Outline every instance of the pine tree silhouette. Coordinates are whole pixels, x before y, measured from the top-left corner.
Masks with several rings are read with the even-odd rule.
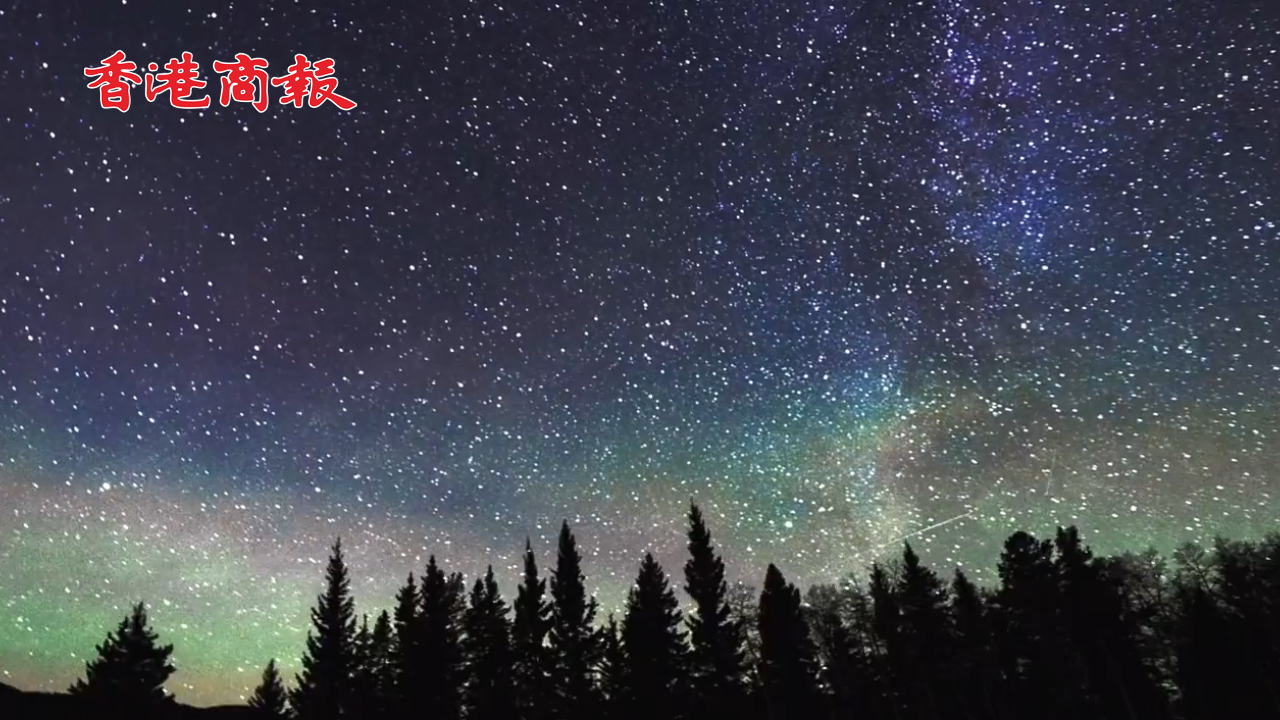
[[[999,618],[998,648],[1001,660],[1001,673],[1006,678],[1014,705],[1012,712],[1015,717],[1036,717],[1067,720],[1077,720],[1090,717],[1088,708],[1092,703],[1079,658],[1062,624],[1061,599],[1056,568],[1053,564],[1053,546],[1051,541],[1042,541],[1025,532],[1016,532],[1007,539],[998,564],[1001,585],[994,597],[994,606]]]
[[[678,601],[661,566],[648,552],[641,564],[635,584],[629,593],[621,629],[621,637],[626,659],[627,717],[639,720],[649,718],[667,718],[675,720],[685,715],[687,667],[687,650]]]
[[[1141,626],[1128,610],[1120,582],[1108,573],[1104,564],[1096,562],[1090,549],[1084,546],[1075,527],[1058,529],[1055,541],[1056,560],[1063,596],[1063,608],[1067,628],[1080,652],[1087,678],[1097,704],[1096,717],[1118,720],[1137,718],[1160,720],[1169,716],[1170,707],[1143,655]]]
[[[351,714],[362,717],[368,716],[374,712],[376,700],[376,682],[373,672],[372,633],[367,614],[362,614],[354,641],[355,661],[350,682],[351,702]]]
[[[955,672],[959,688],[961,711],[969,717],[999,720],[1009,717],[1001,690],[1001,681],[992,625],[992,615],[980,590],[958,567],[954,574],[951,596],[951,613],[954,621],[957,658]]]
[[[871,654],[871,641],[856,623],[859,611],[869,616],[869,600],[854,587],[847,584],[842,586],[820,585],[811,587],[807,595],[809,610],[808,619],[820,660],[822,684],[827,694],[832,720],[876,719],[891,717]]]
[[[392,641],[390,657],[388,700],[388,713],[395,718],[407,718],[415,714],[413,699],[415,694],[414,681],[416,666],[419,662],[419,613],[420,599],[415,577],[411,572],[405,583],[397,592],[392,620]]]
[[[1234,670],[1230,685],[1238,689],[1239,696],[1232,703],[1233,710],[1239,706],[1242,718],[1247,711],[1255,717],[1280,718],[1280,568],[1280,539],[1270,534],[1263,542],[1230,541],[1223,538],[1215,538],[1211,573],[1213,593],[1218,605],[1219,627],[1234,648],[1231,658],[1223,658],[1225,666]]]
[[[897,589],[898,623],[896,657],[891,659],[907,691],[907,709],[910,715],[920,720],[932,720],[943,716],[945,708],[955,707],[955,690],[950,677],[953,666],[953,636],[946,586],[931,569],[923,565],[909,543],[905,543]]]
[[[460,639],[468,606],[468,588],[463,573],[455,572],[449,574],[447,584],[447,594],[450,600],[450,617],[458,633]]]
[[[176,670],[170,660],[173,650],[173,645],[159,645],[158,636],[150,627],[145,604],[140,601],[96,649],[98,658],[86,663],[85,678],[77,681],[69,690],[72,694],[90,697],[95,704],[139,716],[151,716],[164,711],[175,703],[163,686]]]
[[[412,574],[397,596],[395,611],[357,621],[340,540],[334,543],[295,689],[286,691],[273,658],[248,704],[258,717],[295,717],[299,720],[414,718],[427,713],[435,720],[703,720],[725,717],[735,720],[1078,720],[1279,720],[1280,702],[1280,535],[1253,542],[1216,541],[1212,552],[1192,546],[1177,551],[1172,577],[1156,553],[1096,558],[1074,528],[1061,528],[1050,542],[1020,531],[1007,538],[997,566],[1000,587],[982,590],[957,569],[949,590],[906,543],[901,558],[872,565],[866,590],[856,579],[809,588],[808,603],[772,564],[757,603],[746,586],[730,587],[696,504],[691,509],[685,585],[694,602],[691,617],[683,618],[674,590],[653,555],[644,556],[623,619],[595,628],[596,602],[588,595],[575,538],[564,522],[551,583],[540,579],[531,546],[526,540],[525,569],[511,620],[491,568],[465,593],[461,574],[447,575],[431,557],[420,585]],[[141,603],[107,637],[71,691],[112,716],[164,720],[189,714],[163,690],[173,671],[171,646],[160,646]],[[0,684],[0,717],[28,717],[27,707],[56,707],[57,697],[31,696]],[[725,686],[746,700],[739,705],[706,701]]]
[[[442,720],[457,720],[461,715],[461,689],[463,665],[459,608],[464,601],[460,597],[460,576],[448,576],[439,568],[433,554],[430,558],[421,582],[417,649],[411,684],[418,704],[431,708],[433,717]]]
[[[477,579],[472,589],[464,623],[465,632],[463,646],[467,672],[464,699],[465,717],[469,720],[510,720],[515,717],[516,707],[512,672],[511,625],[506,604],[502,598],[491,565],[482,579]]]
[[[1176,556],[1178,567],[1174,579],[1173,618],[1170,629],[1170,642],[1175,664],[1175,677],[1179,692],[1178,702],[1181,715],[1188,720],[1212,720],[1222,716],[1222,708],[1231,707],[1233,718],[1255,720],[1280,717],[1280,710],[1249,654],[1239,651],[1251,641],[1249,624],[1232,605],[1239,605],[1238,596],[1244,588],[1239,573],[1250,564],[1244,560],[1245,546],[1218,541],[1216,552],[1211,554],[1192,544],[1180,548]],[[1223,569],[1229,577],[1229,588],[1223,588]]]
[[[552,608],[546,597],[547,582],[541,578],[530,540],[526,538],[523,575],[514,606],[514,617],[512,630],[513,666],[518,720],[542,720],[550,715],[552,702],[551,657],[546,642],[550,627]]]
[[[603,716],[612,720],[617,720],[626,716],[628,699],[627,657],[622,644],[620,629],[614,615],[610,614],[601,634],[602,649],[601,654],[600,685],[603,696]]]
[[[890,707],[895,708],[895,717],[901,718],[906,715],[906,707],[911,700],[904,688],[905,683],[896,664],[901,655],[901,640],[900,636],[901,610],[898,599],[897,583],[880,563],[873,563],[869,578],[868,592],[870,603],[869,632],[876,656],[881,694]]]
[[[598,659],[598,635],[594,625],[597,608],[596,599],[588,597],[575,538],[564,521],[559,537],[557,563],[550,582],[552,607],[549,643],[554,665],[555,695],[554,706],[558,720],[575,720],[595,717],[598,705],[594,682],[594,672]]]
[[[770,720],[807,720],[821,714],[823,705],[817,686],[816,652],[803,611],[799,591],[789,583],[775,565],[770,564],[767,569],[759,606],[759,629],[761,641],[761,671]]]
[[[690,673],[692,688],[691,716],[697,718],[730,715],[742,709],[744,700],[745,630],[741,622],[734,619],[728,600],[728,587],[724,562],[716,551],[701,511],[697,504],[691,503],[689,514],[688,549],[690,556],[684,565],[685,590],[694,602],[694,609],[687,618],[690,644]]]
[[[262,674],[261,681],[248,701],[248,705],[257,711],[260,717],[282,719],[288,717],[287,699],[288,695],[279,673],[275,659],[270,659]]]
[[[369,685],[372,690],[373,710],[381,717],[391,712],[395,686],[394,657],[394,632],[391,618],[387,611],[383,609],[379,614],[372,630],[365,670],[369,678]]]
[[[740,581],[730,585],[726,600],[731,612],[730,619],[742,630],[745,640],[743,647],[744,657],[743,678],[744,690],[749,703],[753,707],[763,706],[763,686],[760,676],[761,658],[759,628],[759,591],[752,585]]]
[[[878,708],[882,717],[896,720],[903,715],[896,680],[889,664],[887,647],[876,631],[878,623],[877,612],[873,594],[883,595],[883,588],[877,590],[872,586],[876,585],[874,576],[865,591],[861,587],[851,586],[847,589],[845,609],[849,630],[853,635],[855,644],[860,650],[861,669],[865,676],[857,679],[854,686],[860,689],[853,697],[862,696],[869,699],[873,707]]]
[[[355,642],[357,659],[356,668],[352,681],[353,705],[353,715],[363,718],[382,718],[389,710],[391,684],[391,653],[392,635],[390,617],[383,610],[371,628],[368,622],[368,616],[364,614]]]
[[[355,608],[340,538],[333,545],[326,572],[326,589],[311,612],[312,627],[306,639],[306,653],[302,659],[302,670],[290,695],[290,703],[298,720],[326,720],[348,716],[352,710],[352,678],[357,668]]]

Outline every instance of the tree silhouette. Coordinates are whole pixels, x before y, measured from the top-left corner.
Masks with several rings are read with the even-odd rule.
[[[870,604],[869,633],[878,664],[881,693],[886,702],[897,710],[897,715],[904,715],[908,700],[896,661],[901,655],[899,649],[901,642],[899,636],[901,617],[901,608],[898,601],[896,582],[881,564],[873,563],[870,573],[868,591]]]
[[[687,676],[687,652],[678,601],[661,566],[648,552],[641,564],[635,584],[629,593],[621,629],[621,637],[626,659],[627,716],[634,718],[681,718],[684,714],[683,702],[686,698],[684,682]]]
[[[823,706],[818,690],[816,656],[808,624],[803,614],[800,592],[787,581],[775,565],[770,564],[767,569],[759,606],[759,628],[761,643],[761,672],[770,720],[805,720],[818,716]]]
[[[287,700],[288,696],[274,658],[269,661],[262,674],[260,684],[255,688],[254,692],[248,700],[248,705],[257,711],[262,718],[288,718]]]
[[[922,564],[910,544],[905,543],[897,589],[896,603],[899,615],[895,632],[896,646],[890,645],[891,663],[906,692],[906,710],[913,717],[923,720],[942,717],[944,709],[955,705],[954,691],[949,677],[953,668],[951,628],[947,588],[932,570]]]
[[[689,557],[684,566],[686,592],[694,602],[694,608],[687,618],[691,650],[689,658],[693,705],[691,712],[692,717],[701,718],[731,714],[742,708],[744,695],[743,676],[745,661],[745,634],[742,622],[734,618],[729,602],[729,593],[724,562],[716,551],[700,508],[692,502],[689,513],[688,547]]]
[[[364,613],[361,617],[354,640],[355,660],[350,681],[351,701],[351,715],[368,716],[375,711],[377,700],[376,680],[372,670],[373,665],[372,630],[369,624],[368,615]]]
[[[414,574],[410,573],[405,583],[397,592],[392,619],[392,637],[389,674],[388,711],[394,718],[405,718],[413,714],[414,678],[416,665],[420,654],[418,646],[419,593]]]
[[[990,611],[980,589],[957,567],[952,584],[951,607],[955,633],[956,663],[955,674],[959,690],[959,704],[963,713],[971,717],[998,719],[1009,717],[1000,691],[1001,680]]]
[[[622,718],[627,712],[628,694],[627,657],[622,644],[621,632],[614,615],[610,614],[601,634],[602,647],[601,652],[600,687],[603,695],[604,707],[603,716],[611,718]]]
[[[465,634],[463,644],[467,673],[464,698],[465,717],[469,720],[509,720],[514,717],[516,709],[514,690],[515,684],[512,676],[511,625],[506,604],[502,599],[491,565],[482,579],[477,579],[472,589],[464,623]]]
[[[741,628],[745,641],[743,647],[744,655],[743,682],[746,695],[754,702],[763,691],[759,670],[761,662],[759,627],[759,591],[752,585],[740,581],[730,585],[726,601],[730,609],[730,619]]]
[[[76,682],[69,690],[72,694],[90,697],[93,702],[140,715],[158,712],[174,703],[164,686],[175,670],[170,660],[173,650],[173,645],[160,645],[158,635],[150,627],[145,603],[138,602],[119,624],[114,632],[109,633],[102,644],[96,646],[97,658],[86,663],[85,678]]]
[[[1016,532],[1006,540],[998,565],[1001,584],[995,595],[994,604],[999,620],[998,644],[1002,675],[1007,679],[1014,704],[1013,716],[1072,719],[1088,717],[1091,703],[1080,660],[1062,623],[1061,600],[1051,541],[1042,541],[1025,532]]]
[[[1229,662],[1239,676],[1238,684],[1249,707],[1260,716],[1280,717],[1280,536],[1271,533],[1261,542],[1231,541],[1221,538],[1215,538],[1212,568],[1213,585],[1223,619],[1222,625],[1227,637],[1235,641],[1235,657]]]
[[[852,697],[863,698],[879,711],[881,717],[898,719],[903,715],[897,692],[897,683],[890,667],[887,648],[883,639],[875,632],[879,623],[877,607],[873,596],[883,595],[883,588],[876,590],[876,578],[872,577],[866,590],[852,582],[845,588],[842,615],[853,638],[859,660],[857,669],[864,675],[852,680]]]
[[[553,572],[550,585],[552,605],[549,645],[554,665],[555,693],[554,706],[559,720],[596,717],[597,700],[594,683],[594,672],[598,659],[597,632],[594,624],[597,608],[596,599],[588,597],[575,538],[565,521],[560,532],[556,568]]]
[[[551,673],[551,658],[545,642],[550,629],[552,607],[546,598],[547,582],[541,578],[530,540],[526,538],[522,580],[518,588],[512,629],[513,667],[518,720],[540,720],[550,715],[552,702]]]
[[[821,665],[820,675],[833,720],[890,717],[879,668],[874,657],[873,639],[869,632],[870,601],[857,587],[847,584],[842,586],[820,585],[811,587],[807,597],[809,622]]]
[[[447,576],[437,564],[433,554],[429,560],[421,582],[417,631],[411,681],[416,703],[431,708],[433,717],[442,720],[457,720],[461,715],[461,684],[464,677],[459,609],[465,601],[460,597],[461,576]]]
[[[371,677],[370,685],[376,697],[375,709],[384,714],[390,711],[395,684],[394,659],[394,632],[391,616],[384,610],[379,613],[373,629],[367,659],[366,671]]]
[[[1275,694],[1273,680],[1261,676],[1250,654],[1240,649],[1257,640],[1251,637],[1252,625],[1239,611],[1241,596],[1249,594],[1248,586],[1255,584],[1243,577],[1251,563],[1247,558],[1252,549],[1246,544],[1218,540],[1213,554],[1195,545],[1183,546],[1176,555],[1177,568],[1174,580],[1173,619],[1170,624],[1171,650],[1174,660],[1179,710],[1187,720],[1209,720],[1222,716],[1222,708],[1231,707],[1233,717],[1251,720],[1280,717],[1280,695]]]
[[[1091,551],[1083,545],[1076,528],[1058,529],[1055,541],[1055,561],[1061,589],[1064,625],[1079,653],[1094,706],[1091,712],[1095,718],[1126,720],[1136,717],[1155,720],[1168,717],[1169,710],[1167,699],[1159,688],[1141,652],[1141,628],[1127,612],[1122,586],[1105,572],[1105,566],[1095,562]]]
[[[352,681],[353,703],[353,713],[360,717],[382,717],[389,711],[393,679],[391,670],[392,634],[390,616],[383,610],[371,628],[368,623],[368,615],[363,616],[361,625],[356,636],[356,646],[357,662]]]
[[[332,547],[325,575],[326,589],[311,612],[312,627],[306,638],[306,653],[302,659],[302,672],[297,676],[296,685],[290,696],[290,703],[298,720],[326,720],[345,716],[352,711],[352,678],[357,667],[355,607],[340,537]]]
[[[295,689],[286,691],[274,659],[267,664],[244,715],[305,720],[439,718],[443,720],[710,720],[1021,720],[1159,720],[1280,720],[1280,535],[1249,542],[1218,540],[1210,551],[1192,545],[1175,552],[1172,574],[1156,552],[1096,558],[1074,528],[1059,528],[1052,541],[1017,531],[1006,540],[997,565],[999,587],[981,590],[958,568],[949,586],[905,543],[901,557],[872,564],[865,587],[858,578],[811,587],[802,605],[799,591],[771,564],[757,603],[746,585],[728,586],[698,508],[692,505],[685,579],[693,610],[683,619],[674,589],[651,553],[643,557],[622,618],[596,628],[596,602],[588,593],[575,538],[564,522],[551,582],[541,580],[529,541],[512,620],[491,567],[465,594],[463,577],[445,573],[432,556],[419,583],[412,574],[397,594],[395,610],[357,621],[340,540],[334,542]],[[80,716],[93,709],[113,716],[165,720],[190,714],[163,689],[173,671],[171,646],[160,646],[141,603],[107,637],[71,691],[89,702],[22,692],[0,684],[0,718]]]
[[[468,606],[468,587],[463,574],[459,572],[454,572],[449,574],[446,585],[449,602],[449,612],[453,625],[457,629],[459,640],[462,635],[462,631]]]

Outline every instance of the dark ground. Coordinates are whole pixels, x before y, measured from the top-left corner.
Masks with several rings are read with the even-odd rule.
[[[28,692],[0,683],[0,720],[39,720],[108,717],[118,720],[127,720],[124,716],[100,705],[69,694],[34,692]],[[207,708],[198,708],[177,703],[171,712],[156,720],[249,720],[257,716],[248,706],[219,706]]]

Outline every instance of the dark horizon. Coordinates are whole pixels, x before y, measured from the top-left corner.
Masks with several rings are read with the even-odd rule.
[[[438,717],[478,720],[531,720],[545,717],[692,720],[731,716],[763,720],[877,720],[903,717],[1005,720],[1053,711],[1065,718],[1211,720],[1232,702],[1238,717],[1280,718],[1276,679],[1265,671],[1280,655],[1269,635],[1280,623],[1280,609],[1266,599],[1280,583],[1280,531],[1257,543],[1219,538],[1210,549],[1188,545],[1167,559],[1151,552],[1095,555],[1073,526],[1042,540],[1020,531],[1004,541],[995,586],[982,589],[957,568],[949,577],[923,564],[908,542],[897,557],[871,565],[867,574],[800,590],[770,563],[759,587],[730,586],[713,533],[696,505],[691,507],[683,572],[669,573],[649,554],[640,565],[623,611],[602,612],[580,574],[584,551],[565,522],[552,559],[525,550],[523,578],[513,598],[503,597],[490,570],[472,582],[430,558],[424,570],[405,580],[394,608],[373,612],[353,598],[341,539],[334,542],[314,607],[300,675],[282,672],[282,658],[270,658],[243,712],[232,705],[209,709],[219,717],[306,720],[354,716],[367,720],[410,718],[427,703]],[[0,685],[0,710],[22,720],[54,712],[134,713],[129,717],[203,718],[164,690],[175,672],[172,646],[149,620],[146,603],[140,600],[101,645],[67,695],[15,695]]]

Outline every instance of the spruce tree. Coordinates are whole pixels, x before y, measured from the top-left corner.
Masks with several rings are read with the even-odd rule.
[[[546,598],[547,584],[545,579],[539,577],[539,571],[530,541],[527,537],[524,555],[524,571],[515,602],[512,635],[515,693],[518,720],[541,720],[551,714],[551,657],[545,642],[550,628],[551,606]]]
[[[1129,612],[1123,588],[1117,578],[1107,573],[1103,565],[1095,561],[1090,549],[1083,545],[1076,527],[1058,528],[1055,540],[1055,558],[1062,595],[1062,608],[1066,629],[1079,653],[1085,676],[1096,704],[1095,717],[1121,720],[1136,717],[1153,720],[1169,717],[1168,702],[1143,654],[1143,628]]]
[[[816,654],[809,627],[803,613],[801,598],[798,589],[787,581],[775,565],[770,564],[767,569],[759,606],[759,628],[761,643],[761,669],[769,720],[807,720],[819,716],[823,705],[817,684],[817,669]]]
[[[1280,535],[1270,533],[1260,541],[1230,541],[1220,538],[1215,540],[1214,563],[1215,587],[1223,605],[1231,617],[1231,635],[1238,638],[1236,662],[1248,659],[1238,673],[1245,693],[1260,700],[1262,708],[1280,718]]]
[[[419,597],[415,576],[410,572],[404,585],[398,590],[395,600],[396,604],[393,613],[392,619],[394,636],[398,645],[409,646],[408,638],[412,635],[410,629],[415,622],[418,615]]]
[[[163,686],[176,670],[170,660],[173,650],[173,645],[160,645],[158,635],[150,627],[145,604],[140,601],[96,649],[98,657],[86,664],[86,676],[68,690],[73,694],[91,697],[94,703],[126,714],[147,715],[162,711],[174,702]]]
[[[558,720],[575,720],[595,717],[597,704],[594,683],[594,675],[598,654],[598,637],[594,624],[597,608],[596,599],[588,597],[575,538],[564,521],[559,538],[557,564],[550,583],[552,607],[549,643],[554,665],[555,693],[554,706]]]
[[[376,695],[376,687],[374,677],[371,671],[373,664],[372,641],[372,633],[367,614],[362,614],[354,640],[355,662],[350,683],[352,714],[362,717],[368,716],[372,713]]]
[[[724,562],[716,550],[700,509],[696,504],[691,504],[689,515],[688,548],[690,556],[684,565],[685,590],[694,602],[694,608],[687,619],[690,635],[690,676],[693,694],[692,716],[700,718],[730,714],[741,708],[744,697],[743,681],[746,639],[743,624],[734,618],[729,602]]]
[[[438,720],[457,720],[461,715],[461,685],[463,678],[462,670],[461,629],[458,616],[458,576],[449,576],[439,567],[433,554],[429,561],[421,582],[417,645],[411,680],[411,687],[417,704],[431,709],[432,716]]]
[[[743,676],[745,693],[753,705],[759,705],[756,701],[762,692],[760,676],[759,601],[759,591],[752,585],[739,581],[730,586],[727,599],[731,612],[730,619],[742,629],[745,640],[744,647],[744,671]]]
[[[610,614],[606,624],[601,633],[602,646],[601,651],[600,686],[603,696],[603,716],[612,720],[617,720],[627,716],[628,691],[627,658],[622,642],[620,628],[613,614]]]
[[[376,708],[384,714],[390,711],[395,684],[394,661],[394,632],[391,618],[387,611],[383,610],[379,614],[372,630],[369,651],[369,666],[367,670],[370,674],[376,698]]]
[[[447,592],[450,602],[450,616],[461,637],[462,629],[468,607],[468,589],[463,573],[455,572],[449,575],[447,585]]]
[[[874,650],[875,663],[882,697],[890,707],[903,708],[910,700],[903,687],[895,661],[900,655],[900,609],[895,581],[880,563],[872,563],[868,586],[869,611],[865,620],[868,639]]]
[[[379,615],[373,626],[369,625],[367,615],[363,616],[361,625],[356,637],[357,665],[352,682],[354,714],[358,717],[382,718],[390,710],[392,633],[390,619],[385,610]]]
[[[820,684],[827,693],[831,720],[888,720],[894,715],[885,700],[883,683],[874,656],[873,644],[868,636],[869,598],[854,584],[846,582],[839,585],[814,585],[807,592],[808,620],[820,661]]]
[[[890,658],[905,686],[908,714],[922,720],[941,718],[944,708],[954,707],[954,693],[948,675],[952,670],[952,635],[947,588],[934,571],[922,564],[910,544],[905,543],[897,590],[897,601],[899,613],[897,657]]]
[[[255,710],[260,717],[282,719],[288,717],[287,700],[288,695],[278,670],[275,659],[271,659],[263,671],[260,684],[256,687],[253,694],[248,700],[248,705]]]
[[[397,594],[392,623],[393,634],[389,672],[388,709],[393,718],[406,718],[414,714],[412,699],[415,693],[413,684],[415,672],[414,667],[418,660],[419,616],[420,597],[415,577],[411,572]]]
[[[960,711],[968,717],[999,719],[1008,717],[993,634],[993,614],[987,606],[986,600],[976,585],[958,567],[954,574],[951,595],[951,612],[954,624],[957,659],[955,671],[960,698]]]
[[[312,629],[308,632],[302,672],[297,676],[296,685],[290,696],[291,705],[298,720],[325,720],[347,716],[352,711],[351,680],[357,667],[355,610],[350,588],[349,573],[345,563],[340,538],[334,543],[326,571],[326,589],[311,612]]]
[[[627,706],[629,717],[638,719],[657,718],[677,719],[687,713],[681,703],[687,699],[684,683],[687,673],[685,634],[681,631],[682,619],[678,601],[661,566],[650,553],[645,555],[635,583],[629,594],[621,630],[622,644],[626,654]]]
[[[516,708],[512,672],[511,627],[507,606],[502,598],[491,565],[482,579],[477,579],[471,591],[469,605],[465,614],[463,646],[467,678],[464,691],[464,707],[466,720],[511,720],[515,715]]]
[[[1020,530],[1006,540],[997,566],[1001,584],[994,597],[994,607],[1000,618],[997,640],[1001,669],[1013,706],[1010,710],[1015,717],[1086,718],[1091,700],[1075,651],[1062,625],[1061,600],[1057,571],[1053,564],[1053,545],[1051,541],[1042,541]]]
[[[1267,697],[1266,686],[1255,681],[1256,669],[1248,656],[1242,656],[1238,648],[1248,641],[1239,617],[1232,613],[1218,597],[1216,584],[1208,573],[1189,568],[1183,559],[1175,581],[1175,616],[1171,633],[1181,714],[1189,720],[1214,720],[1222,716],[1222,707],[1232,707],[1236,717],[1253,719],[1280,716],[1272,707],[1273,698]]]

